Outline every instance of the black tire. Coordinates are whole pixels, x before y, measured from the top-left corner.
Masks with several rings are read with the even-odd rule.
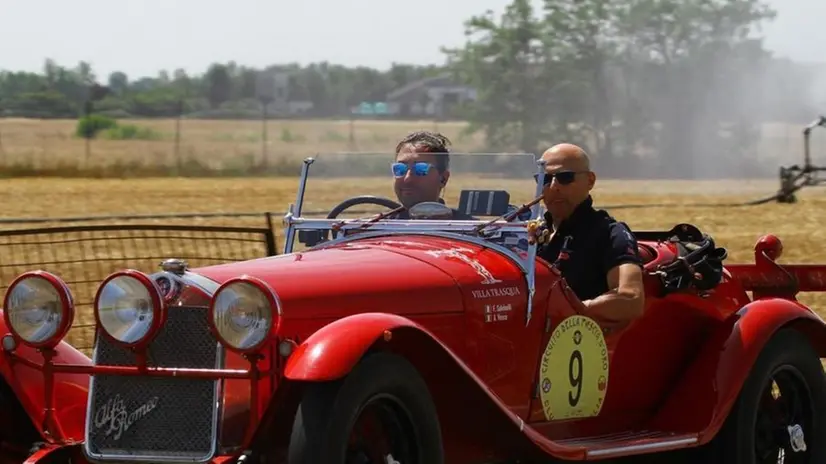
[[[11,388],[5,380],[0,377],[0,416],[0,443],[2,443],[7,447],[13,447],[21,451],[27,450],[35,443],[42,440],[38,431],[34,426],[27,413]],[[0,457],[5,456],[1,452]]]
[[[784,462],[798,464],[818,464],[826,462],[826,377],[819,356],[803,334],[791,329],[781,329],[770,339],[757,359],[722,429],[707,451],[713,453],[713,462],[737,464],[756,464],[766,462],[777,462],[780,449],[785,450]],[[793,452],[790,442],[790,433],[787,428],[791,425],[799,425],[802,429],[806,447],[805,452]],[[784,399],[794,399],[792,411],[785,409]],[[773,386],[778,386],[780,401],[773,396]],[[758,448],[766,454],[759,455]]]
[[[380,450],[379,440],[370,440],[365,444],[377,448],[372,451],[383,454],[390,451],[394,460],[406,464],[443,464],[444,460],[441,432],[437,412],[427,386],[415,368],[402,357],[389,353],[369,354],[359,362],[348,376],[341,381],[308,384],[298,407],[291,434],[288,453],[288,464],[386,464],[387,460],[366,459],[358,444],[348,448],[354,426],[368,407],[379,406],[379,417],[389,422],[382,422],[382,428],[388,428],[388,446]]]

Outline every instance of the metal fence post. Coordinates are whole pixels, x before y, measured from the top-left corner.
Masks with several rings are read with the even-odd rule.
[[[278,254],[277,248],[276,237],[275,231],[273,227],[272,216],[272,212],[266,212],[265,215],[267,226],[267,233],[265,234],[265,238],[268,256],[274,256]]]

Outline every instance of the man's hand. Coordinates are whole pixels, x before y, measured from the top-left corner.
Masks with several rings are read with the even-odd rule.
[[[605,304],[594,304],[597,299],[583,301],[585,308],[584,315],[596,321],[599,325],[606,333],[621,329],[628,325],[632,321],[617,318],[610,312],[614,309]],[[610,294],[615,293],[615,291],[611,291],[597,298],[601,299]]]
[[[528,243],[532,245],[535,243],[542,244],[549,243],[551,235],[546,223],[543,219],[534,219],[527,222],[528,237]]]
[[[642,270],[639,265],[631,263],[625,263],[611,269],[607,275],[609,291],[592,300],[582,301],[586,309],[584,315],[592,318],[600,324],[604,329],[613,330],[624,327],[643,314],[644,306],[644,287]]]

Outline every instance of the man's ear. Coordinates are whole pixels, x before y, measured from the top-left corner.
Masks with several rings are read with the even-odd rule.
[[[450,175],[450,171],[446,171],[441,174],[441,185],[444,186],[448,181]]]

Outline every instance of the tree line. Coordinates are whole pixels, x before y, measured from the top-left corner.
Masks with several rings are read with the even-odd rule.
[[[600,156],[606,169],[619,169],[645,162],[648,153],[656,153],[659,160],[668,159],[664,174],[690,176],[755,169],[754,156],[763,122],[805,123],[820,112],[812,92],[818,68],[774,57],[764,47],[759,26],[776,18],[776,12],[760,0],[545,0],[535,9],[530,0],[513,0],[500,15],[488,11],[464,22],[468,42],[459,47],[443,49],[445,63],[426,67],[398,63],[386,70],[318,63],[305,66],[282,64],[257,69],[232,63],[212,63],[202,75],[189,75],[181,69],[151,77],[133,77],[120,72],[98,77],[87,62],[68,68],[46,59],[42,73],[0,72],[0,113],[61,118],[92,111],[132,117],[168,117],[183,114],[196,117],[239,117],[261,113],[259,83],[262,72],[281,71],[288,74],[288,99],[313,103],[303,117],[351,118],[351,108],[365,101],[385,101],[389,92],[424,78],[448,73],[456,83],[476,89],[476,100],[456,104],[442,116],[470,121],[470,131],[484,131],[489,150],[539,151],[550,142],[563,139],[581,143]]]
[[[126,73],[118,71],[99,77],[88,62],[81,62],[73,67],[62,66],[51,59],[46,59],[41,73],[0,71],[0,111],[7,115],[52,118],[75,117],[84,113],[90,103],[94,112],[127,117],[175,117],[181,114],[202,113],[206,116],[227,117],[259,116],[261,107],[261,74],[282,74],[288,76],[287,95],[291,101],[313,103],[303,117],[343,117],[349,115],[352,107],[362,102],[384,101],[388,93],[410,83],[446,72],[446,66],[422,66],[397,64],[385,71],[358,66],[354,68],[324,62],[303,66],[296,64],[278,64],[259,69],[234,63],[212,63],[202,75],[192,75],[180,68],[172,72],[160,71],[157,76],[130,77]]]

